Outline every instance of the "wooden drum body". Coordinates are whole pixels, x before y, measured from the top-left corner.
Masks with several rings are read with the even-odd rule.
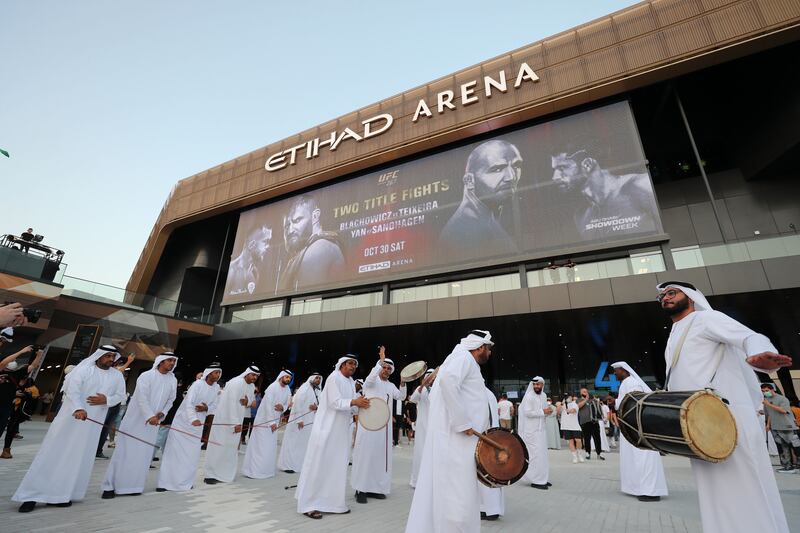
[[[483,433],[488,437],[503,448],[499,449],[482,440],[478,441],[475,452],[475,456],[479,481],[490,488],[496,488],[513,484],[521,478],[528,469],[529,459],[527,448],[521,438],[511,430],[503,428],[492,428]]]
[[[708,391],[658,391],[649,393],[639,392],[628,393],[621,401],[618,415],[621,433],[635,447],[717,463],[726,459],[734,452],[737,440],[737,427],[732,414],[721,398]]]

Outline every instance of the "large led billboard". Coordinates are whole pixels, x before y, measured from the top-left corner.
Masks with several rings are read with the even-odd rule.
[[[663,234],[651,180],[628,102],[619,102],[448,150],[277,201],[241,213],[226,283],[223,305],[395,279],[556,255],[573,251],[607,247],[623,241]]]

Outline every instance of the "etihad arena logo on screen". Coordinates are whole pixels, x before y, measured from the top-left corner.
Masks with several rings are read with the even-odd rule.
[[[505,70],[500,70],[495,77],[487,75],[461,84],[454,90],[448,89],[439,92],[428,100],[422,98],[417,102],[411,122],[416,124],[422,118],[432,118],[437,115],[476,103],[482,98],[491,98],[493,94],[503,94],[508,92],[510,86],[515,90],[520,88],[524,82],[536,83],[541,79],[527,63],[522,61],[511,86],[512,79],[507,78]],[[271,155],[267,159],[264,167],[267,172],[274,172],[296,164],[301,155],[307,160],[319,157],[323,148],[331,152],[337,150],[341,143],[348,140],[359,142],[378,136],[390,130],[396,118],[390,113],[382,113],[362,121],[355,129],[347,127],[340,131],[335,130],[326,136],[318,137]]]
[[[358,266],[358,273],[366,273],[381,270],[388,269],[392,266],[390,261],[383,261],[381,262],[363,265]]]

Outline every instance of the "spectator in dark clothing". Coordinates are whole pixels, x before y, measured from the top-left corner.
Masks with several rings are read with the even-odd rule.
[[[39,395],[38,389],[30,377],[26,376],[19,381],[17,388],[16,396],[12,403],[13,407],[6,429],[3,453],[10,453],[11,446],[15,438],[23,438],[19,433],[19,428],[21,423],[30,420],[31,416],[35,407],[35,402]]]
[[[579,409],[578,414],[579,423],[582,431],[584,448],[587,460],[591,458],[591,441],[594,441],[595,449],[598,460],[606,460],[601,454],[602,452],[600,434],[600,426],[599,421],[603,418],[601,406],[598,399],[592,397],[589,393],[588,389],[582,388],[580,392],[581,398],[577,405]]]
[[[33,353],[33,346],[28,346],[22,350],[3,359],[0,363],[0,436],[5,432],[14,411],[14,401],[17,396],[19,386],[28,376],[31,370],[37,367],[43,354],[41,350],[37,352],[36,357],[29,364],[19,365],[16,360],[20,356]],[[0,458],[8,459],[12,458],[10,451],[10,443],[4,447]],[[4,339],[3,344],[10,342]],[[16,433],[16,428],[10,438]]]

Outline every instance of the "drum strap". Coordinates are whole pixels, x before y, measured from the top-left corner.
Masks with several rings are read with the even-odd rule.
[[[665,390],[669,390],[668,385],[673,371],[677,364],[681,354],[684,343],[696,317],[696,315],[691,317],[691,319],[687,327],[684,331],[680,338],[673,354],[672,361],[666,377],[664,388]]]
[[[693,316],[687,327],[684,331],[679,340],[678,344],[675,349],[670,367],[665,380],[664,390],[669,390],[668,386],[672,373],[678,362],[686,339],[696,317],[697,316]],[[707,388],[712,389],[711,385],[716,376],[724,356],[724,349],[725,347],[723,343],[719,343],[715,352],[715,359],[714,370],[707,386]]]

